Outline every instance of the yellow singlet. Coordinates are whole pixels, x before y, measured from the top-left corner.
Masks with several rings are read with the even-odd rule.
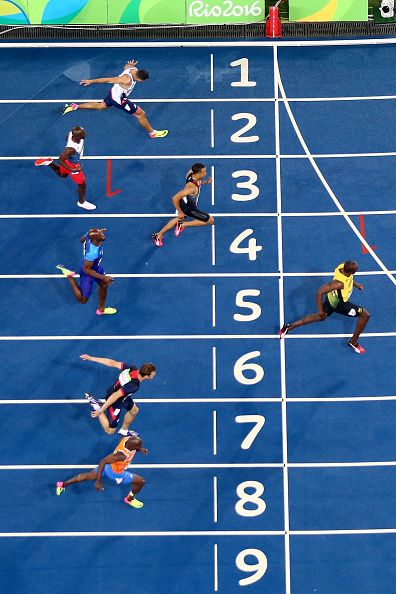
[[[332,307],[336,307],[339,301],[347,302],[352,294],[353,286],[353,275],[348,277],[344,275],[340,270],[344,268],[344,263],[342,263],[335,268],[333,280],[339,281],[343,283],[344,287],[343,289],[336,289],[326,294]]]

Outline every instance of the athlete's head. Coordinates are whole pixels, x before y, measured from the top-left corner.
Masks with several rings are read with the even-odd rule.
[[[149,74],[146,70],[142,69],[138,69],[140,70],[134,71],[134,79],[140,82],[144,82],[145,80],[149,79]]]
[[[156,374],[156,367],[154,364],[150,363],[144,363],[139,370],[139,374],[143,380],[144,379],[150,380],[154,378]]]
[[[130,451],[135,450],[139,450],[142,446],[143,443],[141,438],[136,436],[131,436],[125,443],[126,446]]]
[[[83,139],[85,139],[86,134],[85,129],[79,126],[76,126],[71,129],[72,134],[72,138],[77,142],[78,142]]]
[[[206,167],[204,164],[200,163],[196,163],[192,165],[191,170],[192,173],[196,179],[203,179],[206,175]]]
[[[100,245],[106,238],[105,234],[106,230],[105,228],[103,229],[93,228],[89,230],[88,235],[89,239],[97,245]]]
[[[346,274],[352,275],[356,273],[358,269],[358,265],[356,261],[351,260],[347,260],[344,264],[343,269]]]

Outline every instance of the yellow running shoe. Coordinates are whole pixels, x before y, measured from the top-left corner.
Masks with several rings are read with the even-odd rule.
[[[159,131],[155,130],[151,133],[149,133],[150,138],[162,138],[168,135],[168,130],[161,130]]]
[[[124,503],[136,509],[138,509],[142,508],[144,504],[140,501],[135,498],[130,501],[125,496]]]
[[[60,270],[62,273],[63,274],[68,277],[74,277],[76,273],[75,272],[68,269],[61,265],[57,265],[56,268]]]
[[[98,309],[97,308],[96,313],[98,315],[106,315],[104,314],[110,315],[115,314],[117,313],[117,309],[113,307],[107,307],[102,311]]]

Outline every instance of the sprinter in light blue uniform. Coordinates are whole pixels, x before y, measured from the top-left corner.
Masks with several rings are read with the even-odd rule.
[[[82,236],[80,241],[84,244],[83,251],[83,260],[81,264],[79,272],[80,278],[80,285],[78,285],[75,279],[75,273],[61,265],[56,266],[68,279],[74,296],[79,303],[84,304],[87,302],[92,292],[94,281],[98,286],[98,291],[99,303],[96,311],[96,315],[111,314],[117,313],[116,308],[105,306],[108,286],[113,283],[113,278],[107,275],[101,264],[103,253],[103,242],[106,238],[106,229],[100,229],[94,228],[89,230],[86,234]]]

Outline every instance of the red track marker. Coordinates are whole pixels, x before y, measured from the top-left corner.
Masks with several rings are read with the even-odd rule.
[[[361,235],[366,239],[365,227],[364,222],[364,217],[361,213],[359,216],[360,230]],[[362,244],[362,252],[363,254],[367,254],[369,253],[366,247]],[[374,252],[376,250],[376,246],[371,246],[371,248]]]
[[[107,161],[107,170],[106,191],[106,195],[107,197],[111,197],[120,193],[122,189],[117,189],[113,191],[111,191],[111,187],[112,167],[112,162],[109,158]]]

